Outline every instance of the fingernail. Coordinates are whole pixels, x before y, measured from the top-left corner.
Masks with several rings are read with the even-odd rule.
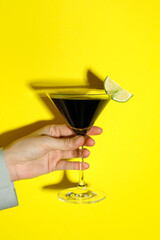
[[[98,131],[99,133],[99,134],[103,132],[103,129],[101,128],[100,127]]]
[[[90,165],[88,163],[84,162],[82,167],[84,170],[89,168]]]
[[[94,145],[95,144],[95,140],[92,139],[92,140],[91,144]]]

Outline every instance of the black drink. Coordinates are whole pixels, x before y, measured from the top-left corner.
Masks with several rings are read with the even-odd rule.
[[[92,99],[65,99],[55,98],[51,98],[54,103],[58,109],[68,122],[76,134],[81,135],[85,135],[86,133],[94,123],[100,113],[108,102],[110,100]]]

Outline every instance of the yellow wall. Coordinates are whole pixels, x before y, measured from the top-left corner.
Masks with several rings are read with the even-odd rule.
[[[159,59],[160,53],[160,4],[158,0],[60,0],[29,0],[25,1],[15,0],[0,0],[0,109],[0,137],[1,145],[5,145],[15,138],[26,134],[31,130],[43,125],[47,122],[56,120],[48,108],[35,94],[27,84],[40,81],[46,82],[50,80],[55,84],[76,84],[86,84],[87,73],[88,69],[103,79],[108,75],[122,86],[135,95],[127,104],[120,104],[112,101],[97,120],[96,124],[104,128],[103,136],[94,137],[97,143],[92,150],[88,161],[91,166],[86,172],[86,182],[91,186],[104,190],[107,194],[107,198],[103,201],[96,204],[86,205],[74,205],[61,202],[57,199],[57,192],[65,186],[70,186],[78,180],[77,172],[67,172],[68,182],[62,172],[57,172],[31,180],[24,180],[15,183],[20,206],[0,212],[0,239],[24,240],[33,239],[133,239],[159,239],[159,229],[158,231],[160,209],[159,204],[160,200],[159,187],[160,182],[159,143],[160,129],[159,125],[160,85]]]

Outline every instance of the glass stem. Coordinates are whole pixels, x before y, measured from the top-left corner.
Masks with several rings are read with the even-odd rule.
[[[78,187],[84,187],[82,188],[86,187],[84,180],[84,171],[82,166],[83,166],[84,159],[83,158],[83,146],[81,146],[80,149],[81,155],[80,153],[81,158],[80,165],[79,176],[79,180]]]

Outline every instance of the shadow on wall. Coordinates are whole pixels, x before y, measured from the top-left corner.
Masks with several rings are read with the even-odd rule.
[[[49,191],[58,190],[62,190],[66,188],[68,188],[77,187],[78,183],[79,182],[72,182],[69,178],[67,174],[67,171],[64,171],[62,179],[61,178],[60,182],[53,184],[42,186],[42,190]],[[89,184],[86,184],[86,186],[89,186]]]
[[[66,171],[64,171],[62,178],[60,181],[60,182],[53,184],[42,186],[42,190],[45,191],[43,190],[47,191],[60,190],[62,190],[66,188],[77,187],[78,183],[76,182],[72,182],[69,178]]]
[[[50,88],[55,88],[53,89],[60,88],[81,88],[86,88],[90,89],[91,88],[100,89],[104,89],[104,81],[91,70],[89,68],[86,72],[86,78],[84,79],[85,83],[86,84],[80,85],[75,84],[77,83],[78,82],[75,78],[74,80],[68,79],[36,79],[32,81],[29,82],[29,87],[36,91],[38,90]],[[73,82],[75,83],[74,85]]]
[[[29,134],[30,134],[38,129],[50,124],[62,124],[66,123],[65,119],[64,119],[56,108],[49,99],[48,97],[40,96],[39,97],[40,99],[54,115],[54,119],[48,120],[44,120],[40,121],[24,126],[20,128],[11,130],[1,134],[0,137],[0,147],[5,147],[11,143],[12,142]],[[86,84],[84,85],[78,86],[74,86],[66,85],[67,81],[68,80],[62,80],[57,82],[62,82],[60,86],[54,85],[54,79],[48,81],[48,79],[41,79],[38,84],[38,82],[30,81],[30,87],[32,91],[36,91],[41,89],[52,88],[50,87],[57,88],[62,88],[66,86],[66,87],[81,88],[85,87],[89,88],[104,89],[103,84],[103,80],[98,77],[93,71],[89,69],[86,73]],[[64,189],[62,188],[77,186],[77,183],[75,183],[71,182],[67,176],[66,172],[64,170],[64,174],[62,179],[60,183],[55,184],[47,186],[43,186],[42,190]],[[65,85],[61,85],[64,83],[65,83]]]

